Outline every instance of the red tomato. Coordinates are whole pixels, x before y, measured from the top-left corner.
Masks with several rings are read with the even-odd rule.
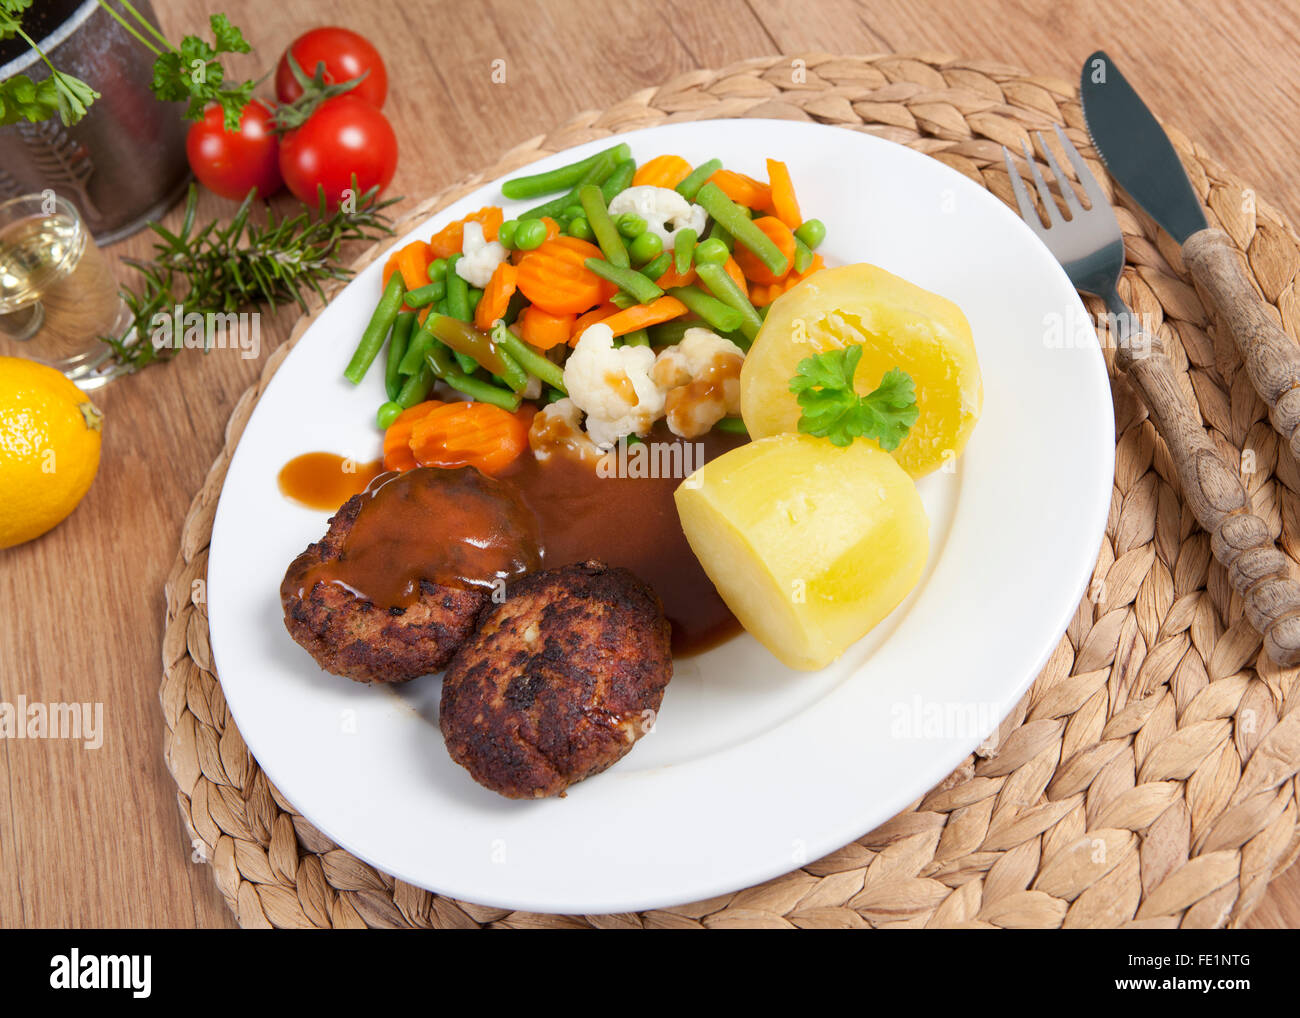
[[[303,89],[294,76],[286,54],[291,53],[305,74],[313,78],[318,63],[324,63],[327,83],[340,83],[370,71],[365,79],[348,93],[366,100],[378,108],[382,106],[387,94],[388,82],[384,62],[375,47],[361,35],[342,27],[321,27],[310,31],[297,38],[288,48],[280,60],[276,72],[276,94],[282,103],[293,102],[302,95]]]
[[[391,181],[397,163],[397,138],[386,116],[370,103],[349,93],[324,101],[302,126],[285,134],[280,141],[279,168],[291,192],[310,206],[318,203],[317,186],[322,186],[330,208],[336,208],[352,185],[353,173],[357,178],[358,194],[376,186],[382,191]]]
[[[283,186],[278,153],[279,144],[270,124],[272,113],[268,106],[255,99],[244,107],[238,132],[225,131],[222,110],[215,105],[206,110],[204,117],[189,128],[186,141],[187,157],[192,170],[201,183],[216,194],[233,199],[243,199],[251,188],[256,187],[261,198],[268,198]]]

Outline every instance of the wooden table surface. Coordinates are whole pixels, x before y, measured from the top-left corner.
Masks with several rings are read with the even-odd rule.
[[[777,52],[925,52],[994,59],[1073,81],[1085,55],[1104,46],[1154,108],[1300,224],[1300,192],[1291,137],[1300,87],[1300,11],[1295,2],[1243,5],[1224,0],[1098,2],[1094,0],[869,0],[542,0],[405,0],[221,0],[153,0],[164,30],[172,38],[197,30],[211,10],[224,10],[257,48],[245,61],[253,75],[272,67],[286,43],[309,26],[334,23],[356,28],[376,41],[388,64],[391,86],[386,110],[400,135],[401,160],[391,191],[415,200],[491,163],[506,149],[588,108],[597,108],[684,71]],[[207,357],[192,353],[114,384],[94,397],[108,417],[99,477],[72,518],[41,539],[0,554],[0,680],[8,700],[23,692],[30,701],[98,701],[104,703],[105,745],[93,753],[66,741],[6,741],[0,749],[0,926],[102,926],[217,927],[234,925],[206,866],[192,861],[162,754],[163,725],[158,700],[164,586],[188,504],[221,446],[227,415],[262,364],[218,351]],[[1250,923],[1261,927],[1300,926],[1300,865],[1277,880]],[[291,312],[263,320],[263,358],[290,331]],[[140,253],[148,239],[142,234],[113,248],[116,253]],[[203,211],[222,216],[231,205],[208,195]],[[507,83],[491,82],[492,61],[507,61]]]

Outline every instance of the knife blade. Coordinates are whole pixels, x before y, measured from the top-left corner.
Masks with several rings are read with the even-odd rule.
[[[1152,218],[1181,244],[1192,234],[1207,227],[1205,214],[1174,148],[1153,115],[1105,52],[1098,50],[1086,59],[1082,70],[1080,88],[1085,123],[1094,145],[1110,173]]]
[[[1081,73],[1080,90],[1086,127],[1096,149],[1113,178],[1181,246],[1184,264],[1218,311],[1233,338],[1250,381],[1269,408],[1271,424],[1288,443],[1293,455],[1300,457],[1300,346],[1279,327],[1277,310],[1266,305],[1242,267],[1242,254],[1224,231],[1208,225],[1206,214],[1167,135],[1107,54],[1099,49],[1086,59]]]

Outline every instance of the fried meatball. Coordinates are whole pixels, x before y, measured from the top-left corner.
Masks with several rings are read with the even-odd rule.
[[[655,592],[628,570],[590,561],[530,574],[508,586],[505,601],[485,608],[476,633],[460,648],[444,675],[439,723],[451,756],[481,784],[509,798],[539,798],[563,793],[567,787],[618,762],[652,724],[672,672],[669,626]]]
[[[307,591],[303,589],[310,571],[322,562],[336,562],[367,495],[352,496],[331,519],[323,540],[312,544],[290,564],[280,590],[287,632],[327,671],[362,682],[397,683],[442,670],[463,641],[472,633],[477,615],[488,601],[488,591],[481,587],[452,587],[421,580],[419,598],[406,608],[382,608],[358,596],[341,584],[317,580]]]

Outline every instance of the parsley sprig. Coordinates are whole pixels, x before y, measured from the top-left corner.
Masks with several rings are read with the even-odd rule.
[[[99,6],[155,57],[151,88],[158,99],[169,102],[187,101],[186,119],[201,120],[208,105],[214,102],[222,108],[226,130],[237,130],[242,112],[251,97],[256,81],[249,80],[228,85],[220,57],[227,54],[250,52],[250,45],[225,14],[213,14],[209,20],[212,44],[195,35],[186,35],[176,47],[127,0],[118,0],[120,11],[105,0],[98,0]],[[20,36],[48,67],[50,76],[38,82],[26,75],[16,75],[0,83],[0,127],[22,121],[37,122],[57,114],[65,127],[77,124],[101,93],[75,76],[59,70],[22,27],[22,18],[34,0],[0,0],[0,40]]]
[[[875,439],[883,450],[891,451],[897,448],[918,418],[914,382],[910,375],[896,367],[886,373],[877,388],[865,396],[858,396],[852,381],[862,354],[862,346],[855,344],[808,357],[799,362],[789,387],[803,411],[797,426],[801,432],[828,439],[837,446],[848,446],[857,436]]]

